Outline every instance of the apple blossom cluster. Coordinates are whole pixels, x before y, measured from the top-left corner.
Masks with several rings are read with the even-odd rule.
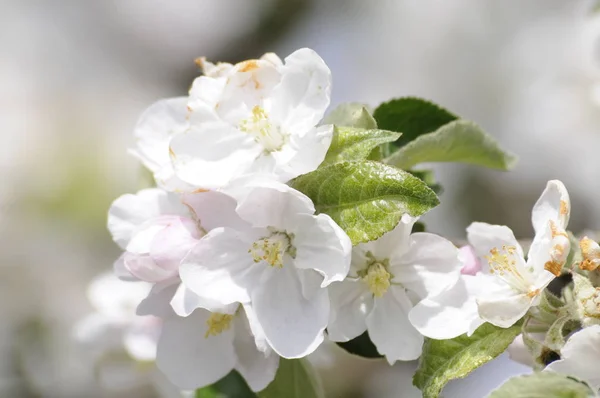
[[[282,60],[274,54],[234,64],[197,60],[204,74],[195,79],[187,96],[159,101],[142,114],[134,132],[138,144],[130,151],[153,173],[157,186],[117,198],[109,210],[108,229],[123,252],[114,265],[114,273],[140,297],[135,304],[138,318],[117,319],[125,348],[133,357],[152,360],[174,385],[184,391],[210,386],[235,370],[241,374],[252,391],[261,392],[274,381],[281,361],[306,357],[328,339],[342,345],[364,335],[390,364],[421,358],[421,372],[430,372],[426,347],[434,341],[476,338],[485,322],[495,330],[514,332],[543,309],[551,282],[564,273],[574,247],[566,230],[571,208],[568,194],[561,181],[550,181],[532,210],[535,237],[527,255],[508,227],[475,222],[466,229],[469,245],[460,249],[443,237],[422,230],[418,217],[439,203],[429,177],[411,168],[419,162],[460,161],[507,170],[515,161],[478,127],[426,101],[411,98],[392,100],[372,112],[356,104],[336,109],[324,119],[330,100],[332,75],[324,61],[312,50],[302,48]],[[597,380],[569,365],[593,338],[600,339],[595,321],[600,310],[597,287],[589,279],[588,289],[571,294],[587,297],[578,312],[590,314],[583,330],[570,337],[550,369],[580,376],[592,384]],[[584,272],[600,272],[600,247],[588,238],[581,241]],[[408,143],[399,140],[400,134],[418,125],[417,115],[445,121],[437,129],[418,131]],[[463,145],[482,155],[460,159]],[[96,330],[99,320],[90,320],[83,329]],[[409,117],[411,126],[401,125]]]

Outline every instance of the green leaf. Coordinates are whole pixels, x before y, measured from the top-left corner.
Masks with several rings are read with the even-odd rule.
[[[333,124],[339,126],[353,127],[367,129],[377,129],[377,123],[369,111],[366,105],[357,103],[346,103],[340,105],[327,115],[322,124]]]
[[[374,344],[371,340],[367,330],[364,333],[357,337],[349,341],[341,343],[336,344],[351,354],[359,356],[365,358],[380,358],[384,357],[377,351],[377,349]]]
[[[423,170],[407,170],[408,172],[417,177],[427,184],[427,186],[431,188],[438,195],[442,193],[443,189],[441,185],[436,181],[435,176],[433,170],[429,169]]]
[[[310,363],[305,359],[287,359],[281,358],[277,372],[274,381],[269,384],[266,389],[258,393],[258,398],[324,398],[325,394],[317,374]]]
[[[374,149],[376,149],[382,144],[395,141],[402,134],[385,130],[380,130],[376,129],[368,130],[360,128],[346,127],[336,127],[334,129],[334,135],[330,146],[324,161],[322,165],[344,161],[354,161],[365,160],[370,156]]]
[[[495,390],[487,398],[584,398],[595,397],[596,395],[587,385],[574,378],[561,374],[547,371],[549,372],[540,372],[529,375],[514,377]]]
[[[443,126],[434,132],[422,135],[403,147],[386,159],[388,163],[404,169],[410,168],[417,164],[427,162],[457,162],[471,164],[501,170],[511,170],[515,165],[517,160],[515,156],[501,149],[493,137],[486,133],[474,123],[466,120],[457,120]]]
[[[433,191],[423,182],[409,173],[375,161],[364,161],[362,162],[344,162],[327,165],[307,174],[298,177],[291,182],[291,186],[309,196],[313,201],[318,212],[328,214],[347,233],[354,244],[374,240],[391,230],[397,225],[404,213],[417,217],[439,204],[439,200]]]
[[[195,390],[195,398],[257,398],[256,394],[251,390],[242,376],[236,371],[234,370],[217,382],[212,385],[199,389]]]
[[[395,144],[401,147],[423,134],[429,133],[454,120],[458,119],[457,116],[442,108],[428,101],[419,98],[411,97],[407,97],[392,100],[382,104],[375,110],[373,114],[379,128],[403,133],[403,136]]]
[[[438,397],[443,387],[451,380],[464,377],[477,368],[501,354],[521,331],[521,326],[518,324],[506,329],[497,327],[487,323],[478,328],[470,338],[466,334],[450,340],[440,340],[426,339],[417,371],[413,379],[413,384],[421,390],[424,398],[433,398]]]

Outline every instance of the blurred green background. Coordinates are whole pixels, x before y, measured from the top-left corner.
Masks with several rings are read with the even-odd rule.
[[[133,145],[132,129],[140,113],[156,99],[184,94],[198,72],[193,60],[197,57],[233,62],[274,51],[283,57],[300,47],[314,48],[332,68],[334,82],[332,105],[351,100],[375,105],[392,97],[413,95],[431,99],[463,117],[476,121],[521,159],[518,167],[510,174],[463,166],[435,165],[437,176],[444,187],[441,205],[425,217],[429,230],[451,238],[464,239],[464,228],[474,220],[510,225],[518,237],[531,237],[530,209],[548,179],[560,178],[569,189],[573,205],[571,229],[600,229],[600,22],[588,1],[537,0],[517,1],[471,0],[369,1],[347,0],[3,0],[0,21],[0,106],[1,155],[0,168],[0,397],[157,397],[171,394],[156,387],[154,370],[145,364],[120,372],[123,358],[114,361],[122,382],[101,383],[95,358],[73,338],[73,326],[93,310],[85,295],[88,283],[98,274],[110,269],[119,252],[105,229],[106,212],[113,198],[149,185],[149,177],[125,149]],[[389,368],[385,362],[355,359],[334,346],[325,346],[311,358],[322,372],[331,397],[419,397],[411,382],[413,362]],[[501,357],[463,381],[450,384],[446,397],[480,397],[510,375],[527,370]]]

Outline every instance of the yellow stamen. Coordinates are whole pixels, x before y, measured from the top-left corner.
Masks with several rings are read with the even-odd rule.
[[[287,233],[281,232],[274,232],[271,236],[260,239],[253,243],[248,251],[251,255],[255,264],[264,261],[272,267],[281,268],[283,267],[284,257],[286,253],[295,258],[294,248],[291,243],[291,237]]]
[[[567,215],[569,211],[567,202],[563,200],[560,200],[560,209],[559,211],[562,216]]]
[[[220,334],[224,331],[229,330],[231,326],[231,322],[234,316],[229,314],[215,313],[211,313],[210,318],[205,322],[208,328],[205,334],[205,338],[208,338],[210,336],[216,336]]]
[[[583,270],[593,271],[600,267],[600,245],[591,239],[587,237],[582,238],[579,244],[582,253],[583,259],[579,266]]]
[[[492,248],[489,255],[485,257],[489,264],[490,272],[510,286],[514,289],[521,292],[526,292],[533,297],[539,293],[539,290],[534,287],[530,277],[530,272],[525,269],[518,263],[515,255],[517,250],[515,246],[510,246],[504,245],[500,251],[498,248]]]
[[[281,132],[278,126],[274,126],[270,121],[268,114],[263,108],[257,105],[253,107],[251,116],[241,121],[239,125],[239,129],[254,136],[256,142],[257,142],[263,146],[266,152],[271,152],[280,150],[287,141],[287,135]]]
[[[375,297],[382,297],[386,293],[390,286],[391,275],[386,268],[382,263],[377,262],[370,265],[367,270],[366,274],[362,278],[368,286],[370,290]]]

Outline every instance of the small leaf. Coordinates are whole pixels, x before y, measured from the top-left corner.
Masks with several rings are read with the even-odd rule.
[[[588,386],[574,378],[558,373],[548,371],[544,371],[528,375],[513,377],[491,393],[487,398],[587,398],[596,396]]]
[[[258,398],[324,398],[325,394],[318,376],[310,363],[305,359],[287,359],[281,358],[278,370],[274,380],[262,391],[258,393]]]
[[[389,101],[380,105],[374,112],[374,117],[379,128],[403,133],[403,136],[395,143],[400,147],[415,139],[421,135],[432,132],[444,125],[459,118],[457,116],[442,108],[428,101],[419,98],[411,97],[406,97]]]
[[[336,343],[343,349],[351,354],[366,358],[380,358],[384,357],[377,351],[377,349],[374,344],[371,340],[367,330],[364,333],[357,337],[349,341],[341,343]]]
[[[515,156],[501,149],[496,141],[473,122],[462,120],[458,120],[445,125],[434,132],[422,135],[403,147],[386,159],[388,163],[404,169],[410,168],[417,164],[427,162],[457,162],[471,164],[501,170],[511,170],[517,162]]]
[[[256,394],[251,390],[242,376],[236,371],[234,370],[217,382],[209,386],[195,390],[195,398],[257,398]]]
[[[377,123],[369,111],[367,105],[356,103],[346,103],[340,105],[327,115],[322,124],[333,124],[339,126],[353,127],[367,129],[377,129]]]
[[[334,129],[334,135],[330,146],[324,161],[321,165],[346,161],[353,161],[366,160],[371,154],[376,149],[382,144],[395,141],[402,134],[389,131],[376,129],[368,130],[359,128],[345,127],[336,127]]]
[[[433,398],[438,397],[443,387],[451,380],[464,377],[483,364],[490,361],[502,353],[521,331],[521,326],[518,324],[505,329],[486,323],[478,328],[470,338],[466,334],[450,340],[440,340],[426,339],[417,371],[413,379],[413,384],[421,390],[424,398]]]
[[[381,163],[372,161],[344,162],[327,165],[307,174],[298,177],[290,183],[293,187],[311,198],[318,212],[328,214],[347,233],[354,244],[374,240],[391,230],[397,225],[404,213],[415,217],[423,214],[439,204],[439,200],[433,191],[420,180],[409,173]]]
[[[544,343],[545,346],[551,350],[559,353],[566,341],[565,336],[568,336],[572,332],[580,328],[581,326],[578,320],[574,319],[568,312],[558,318],[548,329]]]

